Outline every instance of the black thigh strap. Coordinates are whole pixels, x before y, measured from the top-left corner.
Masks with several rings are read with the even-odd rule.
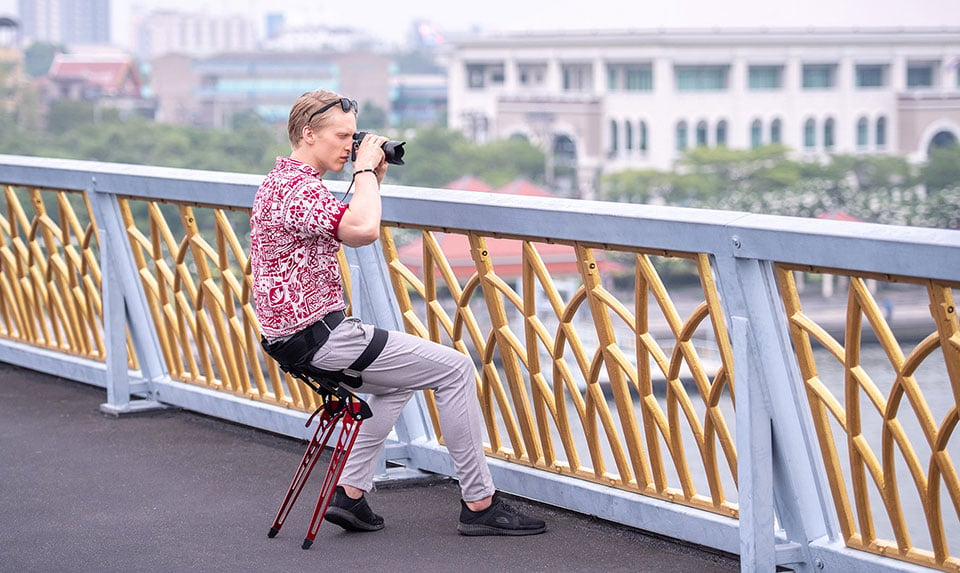
[[[358,376],[360,372],[367,368],[381,353],[388,339],[388,331],[375,327],[373,335],[371,340],[359,357],[343,372],[348,375],[354,374]]]
[[[388,331],[375,327],[371,340],[358,358],[346,369],[339,371],[333,371],[317,369],[308,362],[300,368],[315,376],[324,377],[346,385],[352,388],[359,388],[362,383],[361,372],[369,366],[381,353],[388,339]]]

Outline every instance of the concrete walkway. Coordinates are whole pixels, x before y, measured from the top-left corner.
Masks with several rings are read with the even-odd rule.
[[[368,495],[372,507],[386,519],[386,529],[372,533],[349,533],[324,522],[312,548],[305,552],[300,546],[313,511],[325,463],[321,462],[279,535],[271,540],[266,535],[306,443],[174,409],[116,419],[100,413],[98,406],[105,401],[105,391],[0,363],[0,540],[0,572],[98,572],[164,571],[230,572],[321,571],[534,571],[729,572],[740,570],[737,560],[580,515],[518,500],[518,504],[548,520],[549,532],[526,538],[469,538],[458,535],[455,528],[459,508],[457,484],[449,480],[379,490]]]

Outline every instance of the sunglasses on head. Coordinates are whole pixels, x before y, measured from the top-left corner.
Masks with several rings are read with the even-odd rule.
[[[324,112],[338,104],[340,105],[343,112],[348,114],[352,109],[358,112],[359,110],[356,100],[352,100],[347,98],[341,98],[324,106],[311,114],[308,118],[307,124],[309,124],[315,116]]]

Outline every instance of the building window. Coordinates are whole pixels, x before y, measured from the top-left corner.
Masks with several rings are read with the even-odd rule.
[[[503,65],[469,64],[466,66],[467,76],[468,88],[475,89],[480,89],[484,88],[488,85],[502,85],[504,81],[504,72]]]
[[[805,64],[802,69],[802,87],[805,89],[826,89],[835,87],[836,64]]]
[[[869,123],[866,117],[862,117],[858,120],[856,129],[857,133],[857,146],[862,149],[866,148],[868,146],[869,134]]]
[[[716,130],[716,146],[726,146],[727,142],[727,120],[721,120],[717,123]]]
[[[808,149],[812,149],[816,147],[816,124],[814,119],[810,118],[804,124],[804,147]]]
[[[876,129],[875,142],[877,147],[881,148],[885,147],[886,143],[886,118],[881,116],[877,119],[876,124]]]
[[[653,91],[653,81],[652,68],[649,66],[628,66],[626,69],[626,91]]]
[[[627,91],[653,91],[652,66],[643,64],[613,64],[608,66],[607,70],[608,84],[608,89],[612,91],[620,90]]]
[[[646,153],[648,149],[648,133],[647,126],[646,122],[641,120],[639,124],[639,149],[642,153]]]
[[[676,86],[679,91],[721,91],[727,89],[729,66],[675,66]]]
[[[752,90],[770,90],[782,88],[783,66],[777,65],[750,65],[748,71],[748,87]]]
[[[920,88],[930,88],[934,86],[934,72],[935,64],[927,63],[921,64],[916,63],[912,64],[908,64],[907,73],[907,87],[915,89]]]
[[[483,67],[474,65],[467,65],[468,88],[478,89],[485,87],[485,79]]]
[[[880,88],[886,85],[886,65],[857,65],[855,69],[855,77],[856,87],[861,88]]]
[[[777,144],[782,143],[782,123],[780,119],[776,119],[771,122],[770,129],[770,143]]]
[[[676,148],[678,151],[682,151],[686,150],[687,146],[687,122],[682,120],[677,123],[676,130]]]
[[[708,142],[708,131],[707,124],[705,121],[701,121],[697,124],[696,131],[696,146],[707,146]]]
[[[592,67],[588,64],[567,64],[562,66],[563,90],[571,92],[587,92],[592,91],[593,86],[592,75]]]
[[[760,147],[762,144],[762,123],[760,119],[756,119],[751,123],[750,134],[751,147],[754,148]]]
[[[619,150],[619,136],[618,123],[614,120],[610,120],[610,133],[609,152],[609,156],[612,157],[616,156]]]
[[[474,143],[485,143],[488,136],[489,122],[482,112],[471,111],[473,112],[464,112],[461,116],[463,128],[465,134],[468,140]]]
[[[835,122],[833,118],[828,118],[824,123],[824,133],[823,144],[825,149],[830,150],[834,148],[835,130]]]
[[[524,64],[518,66],[519,83],[523,86],[530,87],[540,86],[544,84],[546,72],[546,65],[542,64]]]

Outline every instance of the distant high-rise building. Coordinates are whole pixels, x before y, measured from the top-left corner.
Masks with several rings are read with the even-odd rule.
[[[110,0],[19,0],[18,6],[21,23],[21,35],[25,43],[42,42],[70,45],[101,45],[110,43]]]
[[[147,14],[138,26],[136,42],[138,55],[141,59],[146,60],[173,53],[195,56],[209,56],[222,53],[251,51],[256,48],[257,36],[253,21],[241,15],[221,15],[198,14],[169,11],[158,11]]]
[[[110,0],[61,0],[61,27],[64,43],[68,45],[84,44],[95,45],[102,45],[111,43],[110,30]]]
[[[283,13],[271,12],[266,15],[266,38],[269,40],[273,40],[279,36],[285,24],[285,18]]]

